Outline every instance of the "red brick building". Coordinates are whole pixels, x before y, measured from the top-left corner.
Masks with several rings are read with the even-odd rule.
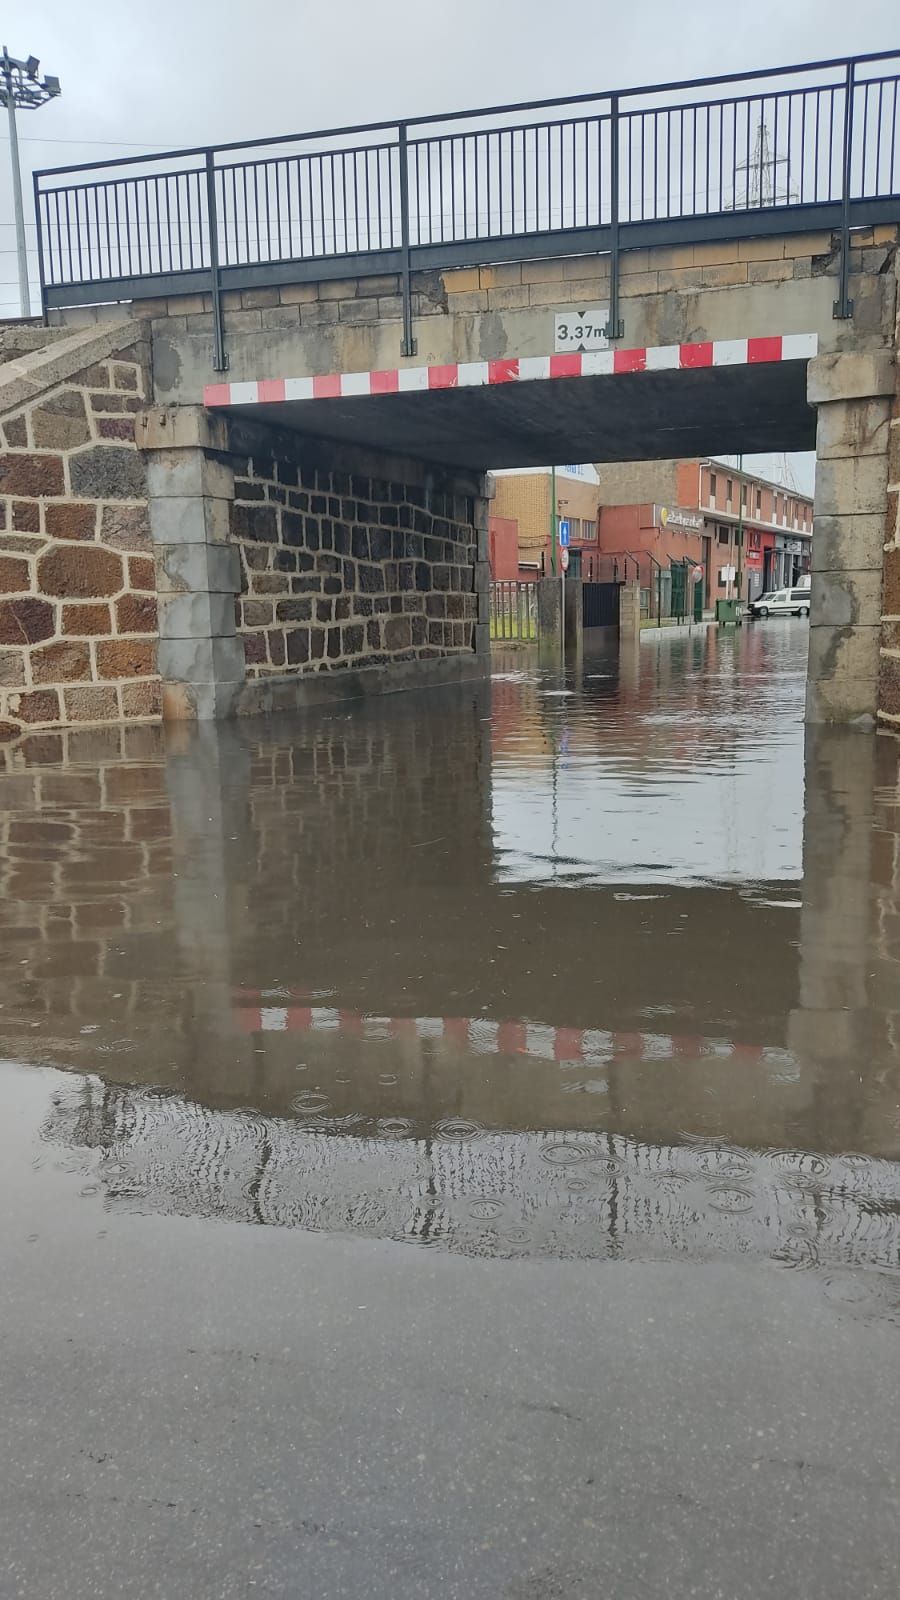
[[[751,599],[765,590],[790,585],[809,570],[814,508],[811,497],[718,461],[708,459],[606,464],[593,468],[560,468],[557,475],[557,518],[566,518],[570,527],[570,573],[588,578],[638,573],[648,599],[645,608],[653,611],[672,564],[687,562],[703,571],[703,603],[711,608],[719,597]],[[533,577],[550,568],[551,481],[549,471],[500,475],[490,523],[490,559],[493,578]]]
[[[790,585],[809,572],[814,507],[810,496],[711,459],[633,463],[600,467],[597,570],[630,552],[640,559],[642,587],[657,563],[666,568],[671,562],[689,561],[703,568],[705,604],[711,607],[717,598],[751,599],[765,590]],[[591,551],[582,555],[583,571],[591,567]]]

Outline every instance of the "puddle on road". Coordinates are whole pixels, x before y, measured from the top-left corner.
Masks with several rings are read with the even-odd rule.
[[[895,1269],[900,1245],[900,855],[896,744],[839,733],[815,736],[803,759],[804,631],[789,625],[661,642],[627,673],[614,659],[591,660],[564,684],[520,656],[499,663],[493,684],[395,700],[320,718],[170,733],[105,731],[35,739],[3,775],[2,1026],[7,1058],[56,1068],[36,1137],[36,1162],[80,1165],[107,1212],[170,1213],[418,1241],[467,1254],[655,1259],[758,1258],[820,1270]],[[893,1315],[900,1300],[879,1286],[879,1303]]]

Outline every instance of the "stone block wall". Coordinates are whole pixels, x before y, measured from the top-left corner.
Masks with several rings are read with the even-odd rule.
[[[887,488],[884,536],[882,614],[879,660],[878,717],[881,726],[900,735],[900,257],[896,269],[898,289],[895,340],[895,392],[891,403],[887,449]]]
[[[0,411],[0,742],[14,739],[24,731],[63,724],[159,719],[161,705],[157,660],[156,585],[143,464],[135,443],[135,415],[145,407],[148,388],[147,343],[139,341],[31,393],[26,401]],[[8,399],[22,394],[22,383],[5,386]]]
[[[280,458],[257,454],[233,459],[235,475],[231,530],[241,554],[241,594],[236,603],[236,626],[243,640],[248,678],[300,670],[329,670],[349,666],[370,666],[473,650],[477,610],[475,587],[476,547],[472,496],[335,469],[325,460],[313,465],[290,458],[295,453],[282,442]]]

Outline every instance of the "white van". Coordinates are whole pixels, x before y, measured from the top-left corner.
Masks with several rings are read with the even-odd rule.
[[[781,615],[810,616],[810,586],[768,592],[749,603],[748,610],[751,617],[764,619],[770,616]]]

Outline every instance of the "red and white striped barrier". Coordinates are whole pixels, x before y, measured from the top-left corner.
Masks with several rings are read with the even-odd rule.
[[[460,1050],[479,1055],[521,1055],[550,1062],[607,1062],[615,1056],[646,1061],[718,1059],[770,1064],[776,1059],[786,1061],[788,1053],[781,1049],[697,1036],[673,1036],[669,1034],[566,1028],[532,1022],[491,1020],[487,1018],[429,1017],[404,1018],[369,1015],[338,1008],[294,1004],[280,996],[247,995],[234,1006],[233,1019],[237,1030],[250,1034],[296,1032],[330,1034],[338,1033],[368,1041],[415,1039],[445,1040]]]
[[[818,337],[815,333],[782,335],[566,354],[512,358],[299,377],[272,378],[207,385],[204,390],[204,403],[209,407],[322,400],[488,386],[529,381],[665,371],[688,371],[706,368],[807,360],[817,354]]]

